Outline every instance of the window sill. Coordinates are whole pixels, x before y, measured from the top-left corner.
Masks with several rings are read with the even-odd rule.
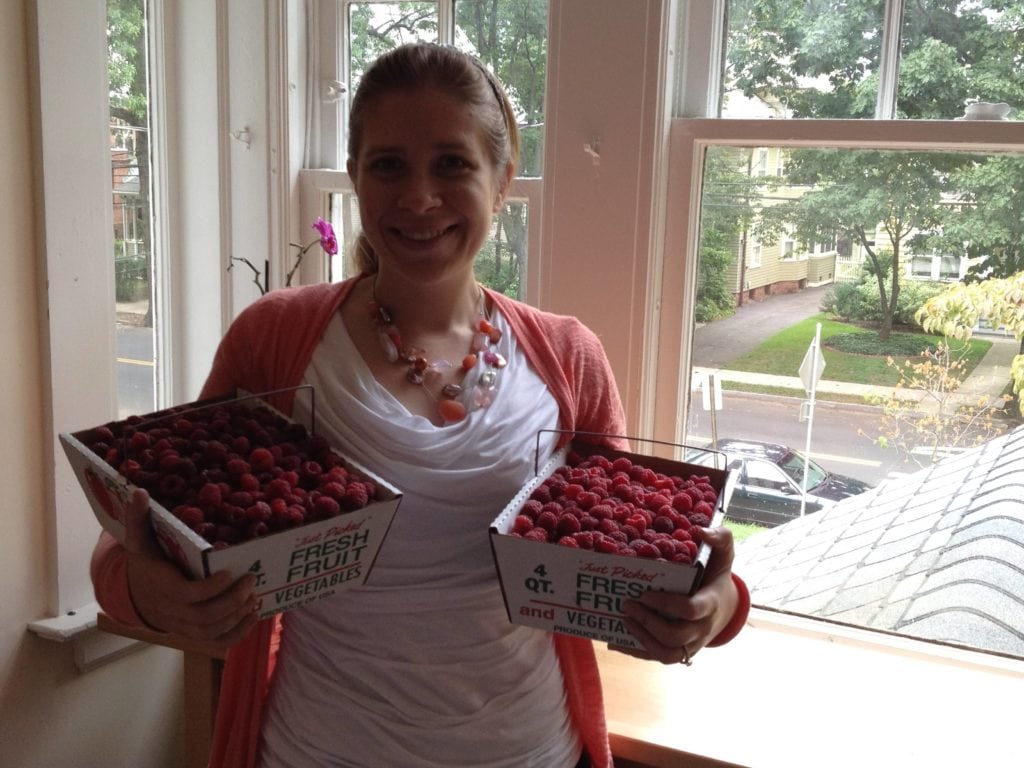
[[[1024,661],[963,650],[754,609],[745,630],[726,647],[701,651],[691,668],[646,662],[597,647],[604,687],[608,724],[615,754],[641,765],[657,767],[785,766],[789,768],[816,768],[825,763],[834,768],[869,765],[999,766],[1024,764],[1024,745],[1016,736],[1019,718],[1018,693],[1024,680]],[[936,724],[954,722],[956,734],[985,733],[985,739],[936,738]]]
[[[29,622],[27,626],[28,630],[47,640],[60,643],[69,643],[73,645],[75,662],[80,671],[88,671],[142,647],[141,643],[135,639],[115,636],[98,630],[99,605],[94,602],[58,617]]]

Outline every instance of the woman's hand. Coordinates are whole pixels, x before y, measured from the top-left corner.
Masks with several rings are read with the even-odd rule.
[[[711,546],[712,550],[701,587],[692,596],[662,591],[647,591],[639,599],[626,601],[623,605],[626,626],[646,650],[642,651],[615,646],[614,649],[636,657],[657,660],[667,664],[683,662],[688,664],[691,658],[711,641],[727,626],[737,607],[738,593],[730,575],[734,554],[732,534],[726,527],[703,529],[703,541]]]
[[[227,572],[219,572],[202,580],[189,580],[176,565],[165,559],[149,524],[148,495],[144,490],[137,490],[126,508],[126,540],[127,575],[131,598],[138,614],[152,628],[194,639],[230,645],[242,639],[257,620],[255,581],[250,574],[234,580]]]

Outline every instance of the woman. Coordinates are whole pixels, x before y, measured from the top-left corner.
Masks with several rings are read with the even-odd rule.
[[[609,766],[611,762],[592,643],[513,625],[507,620],[487,538],[488,523],[533,472],[537,433],[558,428],[615,435],[625,434],[624,416],[608,363],[597,337],[573,318],[550,315],[484,289],[474,280],[473,263],[514,176],[518,137],[511,107],[498,82],[473,58],[444,47],[416,43],[384,55],[364,75],[351,109],[348,168],[358,196],[363,230],[357,253],[362,275],[339,285],[318,285],[272,292],[242,313],[224,337],[202,396],[245,390],[260,392],[307,383],[317,390],[317,430],[343,451],[402,488],[403,501],[366,584],[257,625],[252,579],[232,581],[221,573],[201,582],[186,582],[156,551],[144,521],[145,494],[133,500],[129,537],[123,549],[104,537],[94,557],[93,578],[103,608],[120,620],[233,645],[225,669],[211,766],[291,766]],[[742,626],[749,603],[742,582],[731,575],[732,543],[727,530],[707,531],[714,552],[704,587],[693,597],[653,593],[628,605],[629,626],[653,658],[672,664],[730,638]],[[300,399],[278,403],[302,421],[309,417]],[[540,449],[548,455],[556,448],[556,432],[547,432]]]

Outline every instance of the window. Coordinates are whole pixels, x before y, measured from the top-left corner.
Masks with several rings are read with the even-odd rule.
[[[319,145],[332,144],[321,152],[329,168],[301,173],[304,220],[321,215],[333,222],[342,247],[325,275],[306,275],[305,279],[341,280],[353,274],[350,249],[359,231],[358,206],[343,164],[348,103],[362,73],[377,55],[405,42],[424,40],[452,44],[475,55],[499,77],[512,101],[521,131],[522,150],[517,177],[505,208],[497,215],[491,238],[477,258],[477,278],[490,287],[518,298],[529,298],[528,254],[538,246],[539,223],[530,219],[529,210],[540,203],[543,152],[548,0],[519,0],[494,3],[477,0],[440,0],[428,2],[410,2],[343,0],[339,4],[332,1],[317,4],[326,19],[340,7],[339,25],[320,24],[320,49],[335,52],[332,60],[322,64],[317,81],[337,82],[345,98],[322,106],[324,117],[316,136],[308,139]]]
[[[157,368],[157,335],[162,329],[154,293],[161,276],[153,225],[153,189],[160,189],[160,182],[153,183],[153,143],[161,138],[152,134],[149,117],[150,104],[148,22],[144,0],[110,0],[107,4],[108,68],[110,83],[110,143],[113,217],[115,300],[116,304],[117,394],[119,416],[153,412],[158,404],[158,385],[164,382],[163,371]]]
[[[911,277],[955,281],[965,273],[968,253],[987,257],[990,269],[1012,268],[1012,262],[991,256],[1021,247],[1003,214],[1022,202],[1019,185],[991,186],[997,178],[1024,178],[1024,134],[1018,121],[1024,109],[1020,10],[997,3],[924,2],[904,11],[901,3],[773,3],[733,0],[727,4],[722,72],[711,72],[706,84],[686,80],[683,91],[722,84],[717,108],[672,121],[669,211],[699,211],[699,217],[668,230],[665,283],[675,284],[672,269],[686,270],[691,284],[678,318],[688,343],[689,366],[716,366],[726,389],[723,409],[712,416],[689,397],[686,362],[677,401],[686,410],[676,437],[686,445],[706,445],[732,437],[806,450],[832,477],[879,485],[892,473],[909,473],[919,467],[875,442],[881,435],[879,411],[845,410],[842,402],[808,412],[807,393],[799,378],[800,360],[814,336],[815,323],[834,320],[820,311],[828,296],[864,296],[872,335],[888,334],[907,318],[877,316],[880,297],[875,275],[882,271],[885,289],[902,280],[906,302],[927,296]],[[778,347],[758,347],[741,326],[732,335],[733,353],[723,358],[710,346],[701,346],[716,318],[781,300],[780,294],[810,296],[800,314],[788,313],[775,330],[804,334],[793,359],[783,365]],[[759,264],[760,293],[742,291],[755,283],[738,283],[731,292],[709,292],[706,287]],[[969,102],[1009,102],[1009,119],[961,119]],[[839,358],[828,345],[822,381],[844,381],[844,363],[864,368],[864,358]],[[985,609],[996,618],[1014,616],[1016,601],[991,595]],[[763,158],[786,158],[769,185],[760,174]],[[987,651],[1020,653],[975,635],[972,646]],[[744,185],[744,154],[749,154],[757,186]],[[793,261],[794,241],[804,244],[811,258]],[[754,385],[748,377],[769,371],[780,376]],[[838,620],[879,627],[866,619],[844,614]],[[921,626],[881,627],[915,636]],[[768,254],[777,246],[782,262],[769,266]],[[775,607],[765,590],[759,605]],[[827,612],[806,608],[807,615],[828,617]],[[774,389],[788,379],[793,389]]]

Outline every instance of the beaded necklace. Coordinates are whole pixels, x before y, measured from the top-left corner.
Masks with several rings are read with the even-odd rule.
[[[496,393],[498,372],[508,364],[505,358],[493,348],[501,340],[502,332],[491,324],[484,307],[484,294],[478,285],[477,318],[471,327],[473,334],[469,352],[464,356],[459,366],[463,376],[463,383],[445,382],[435,395],[435,391],[446,371],[456,367],[452,362],[444,359],[430,361],[425,350],[404,345],[399,331],[389,311],[377,301],[374,290],[369,301],[369,315],[377,330],[378,340],[388,361],[406,366],[406,380],[420,387],[436,404],[438,413],[445,424],[456,423],[465,418],[470,409],[484,408],[491,404]],[[467,378],[481,360],[486,367],[474,382],[469,382]],[[463,397],[465,385],[470,386],[470,397]]]

